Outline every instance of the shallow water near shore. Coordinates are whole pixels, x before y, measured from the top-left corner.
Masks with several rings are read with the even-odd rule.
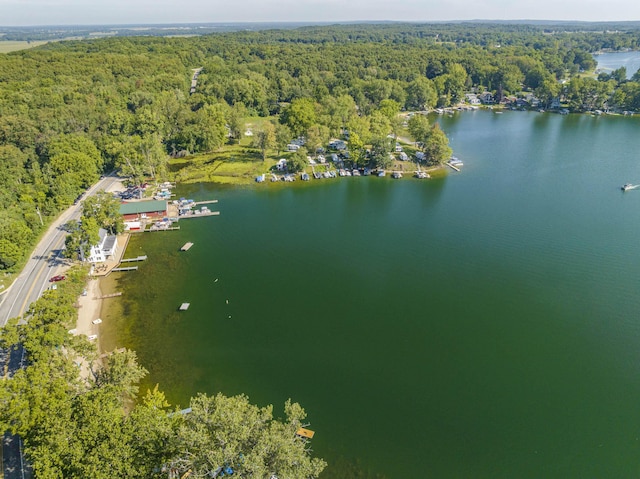
[[[130,242],[127,255],[148,254],[138,271],[109,277],[102,287],[105,294],[117,289],[125,293],[103,312],[103,347],[125,346],[135,349],[150,374],[142,389],[159,383],[170,401],[184,406],[195,392],[246,393],[255,404],[274,404],[278,416],[287,397],[300,402],[310,415],[314,453],[331,463],[324,477],[545,478],[591,477],[632,478],[640,471],[640,251],[640,190],[621,192],[622,183],[640,183],[640,120],[633,118],[476,111],[439,118],[456,154],[465,164],[462,171],[437,180],[354,178],[243,188],[197,185],[181,188],[177,194],[198,199],[218,198],[221,216],[180,221],[180,231],[137,235]],[[188,240],[195,244],[187,253],[178,250]],[[177,312],[182,302],[192,303],[188,312]]]

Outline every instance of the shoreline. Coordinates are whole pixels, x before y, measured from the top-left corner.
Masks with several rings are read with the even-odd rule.
[[[90,277],[87,282],[86,289],[86,295],[81,295],[78,299],[79,308],[78,309],[78,315],[76,323],[75,334],[79,335],[83,334],[89,337],[93,335],[97,335],[98,352],[100,352],[100,336],[99,334],[100,324],[93,324],[93,321],[100,318],[103,304],[102,293],[100,287],[100,280],[94,277]]]

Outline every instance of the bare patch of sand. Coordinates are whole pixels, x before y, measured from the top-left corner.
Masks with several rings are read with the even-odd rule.
[[[124,191],[126,189],[124,185],[121,180],[117,180],[112,183],[105,191],[109,193],[120,192]]]
[[[86,291],[86,295],[81,295],[78,301],[79,306],[78,313],[78,318],[76,326],[76,334],[83,334],[87,336],[98,335],[99,333],[100,324],[93,324],[94,321],[100,318],[101,309],[103,300],[101,298],[102,294],[99,285],[99,280],[93,278],[88,280]]]

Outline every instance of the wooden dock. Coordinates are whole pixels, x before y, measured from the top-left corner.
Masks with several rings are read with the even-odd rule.
[[[158,228],[152,229],[148,229],[142,230],[145,232],[150,232],[165,231],[169,231],[178,230],[181,228],[178,226],[174,226],[176,227]]]
[[[212,199],[214,200],[210,200],[195,202],[194,205],[196,206],[201,205],[218,203],[218,200],[216,199]]]
[[[122,295],[122,292],[116,292],[114,293],[113,293],[101,296],[99,299],[105,299],[109,298],[118,297]]]
[[[302,427],[297,430],[296,435],[304,439],[312,439],[314,436],[315,432],[311,430]]]
[[[211,216],[216,216],[220,215],[220,211],[211,211],[207,212],[202,212],[197,214],[193,213],[184,215],[182,215],[178,218],[181,220],[193,218],[197,218]]]
[[[121,263],[128,262],[134,262],[143,261],[147,259],[147,257],[146,255],[142,255],[135,258],[122,259],[121,262]]]
[[[195,244],[191,242],[189,242],[182,246],[180,250],[183,251],[187,251]]]
[[[448,162],[446,164],[451,168],[455,170],[456,171],[460,172],[461,170],[459,168]]]
[[[123,267],[115,268],[112,270],[110,271],[116,272],[129,271],[133,271],[138,269],[138,266],[134,266],[130,267]]]
[[[190,307],[190,303],[182,303],[180,307],[179,308],[180,311],[186,311]]]

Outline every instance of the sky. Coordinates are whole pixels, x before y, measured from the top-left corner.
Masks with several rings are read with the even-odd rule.
[[[640,20],[640,1],[635,0],[356,0],[0,0],[0,26],[55,25],[152,24],[157,23],[284,22],[334,22],[391,20],[396,21],[435,21],[480,19],[503,20],[531,19],[542,20],[619,21]]]

